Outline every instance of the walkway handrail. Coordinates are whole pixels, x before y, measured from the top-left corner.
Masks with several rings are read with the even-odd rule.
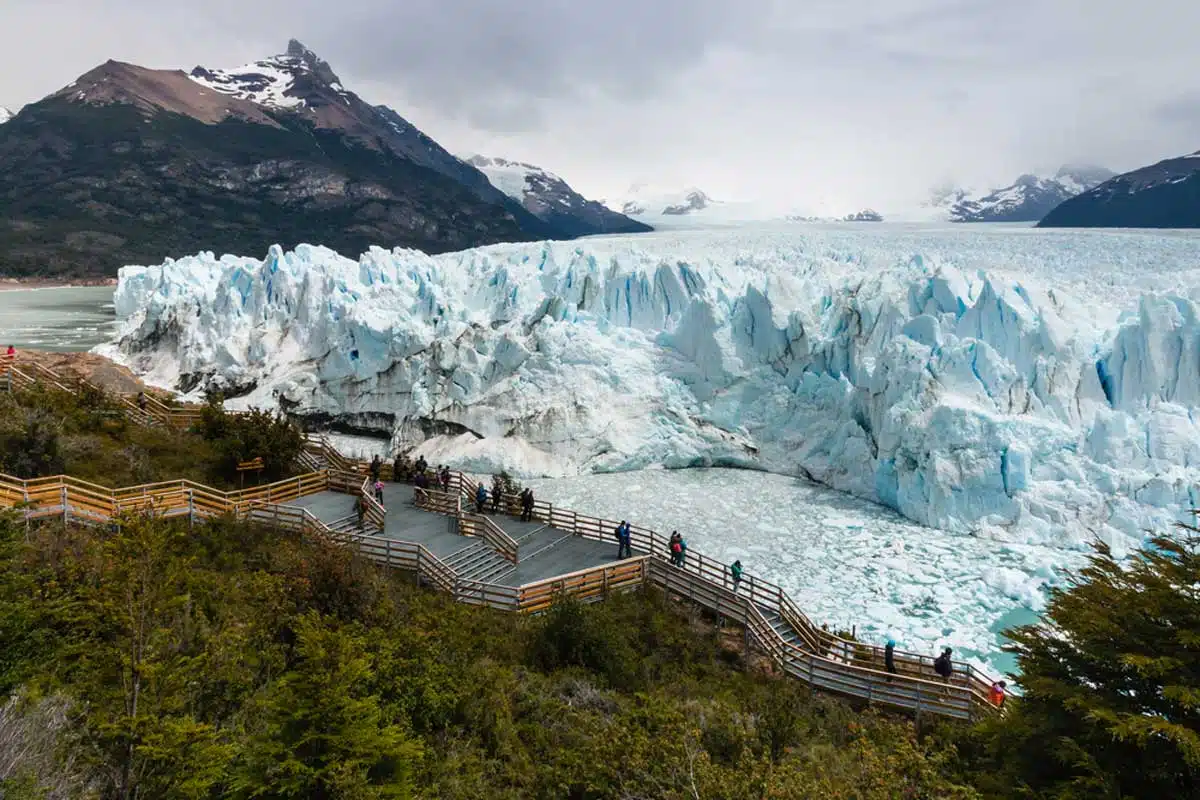
[[[868,651],[873,661],[883,664],[883,648],[840,637],[816,625],[798,607],[779,585],[744,572],[741,586],[754,593],[754,599],[787,619],[815,653]],[[620,521],[602,519],[555,507],[543,501],[535,501],[534,517],[556,528],[562,529],[584,538],[615,543],[615,530]],[[668,539],[653,530],[630,524],[632,548],[651,553],[665,561],[669,559]],[[700,572],[707,578],[719,584],[733,584],[726,565],[689,550],[685,559],[685,569]],[[986,700],[992,680],[967,662],[953,661],[953,674],[967,676],[967,681],[975,693]],[[903,668],[913,672],[926,665],[931,673],[933,657],[897,650],[895,654],[898,671]]]
[[[64,475],[25,479],[0,473],[0,506],[28,503],[37,511],[52,507],[62,511],[64,495],[75,497],[88,512],[117,517],[125,509],[151,510],[155,512],[176,511],[189,505],[194,508],[219,509],[220,513],[234,512],[242,505],[253,502],[281,503],[329,489],[327,473],[319,472],[288,478],[262,486],[228,492],[188,480],[179,480],[112,488]],[[11,497],[20,497],[15,503]]]
[[[507,561],[514,564],[518,563],[518,555],[519,545],[511,536],[487,516],[463,511],[459,513],[459,531],[465,535],[474,535],[482,538]]]
[[[24,389],[38,382],[45,382],[62,391],[77,395],[80,386],[115,398],[126,415],[135,423],[146,424],[153,420],[178,427],[187,428],[199,421],[202,412],[200,408],[170,406],[149,394],[144,393],[146,409],[140,408],[129,395],[108,391],[77,375],[65,376],[20,352],[10,356],[6,354],[0,355],[0,372],[8,375],[12,384]]]
[[[558,598],[568,596],[581,600],[598,599],[610,593],[640,586],[649,582],[649,556],[643,555],[525,584],[519,587],[518,611],[527,614],[543,612]]]
[[[360,489],[360,496],[364,504],[366,517],[381,530],[386,526],[386,508],[375,498],[373,493],[374,489],[369,476],[363,480]]]
[[[892,674],[882,670],[845,662],[800,647],[788,641],[767,621],[759,604],[745,594],[720,587],[685,569],[673,566],[660,559],[650,559],[652,582],[666,590],[680,595],[714,612],[743,623],[762,649],[785,670],[815,686],[894,705],[962,716],[981,712],[990,713],[993,709],[987,702],[980,703],[968,687],[905,674]]]

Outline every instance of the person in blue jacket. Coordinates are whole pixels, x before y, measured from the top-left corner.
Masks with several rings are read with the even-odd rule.
[[[488,497],[488,491],[482,483],[478,485],[475,500],[477,509],[477,513],[483,514],[484,512]]]
[[[616,529],[616,535],[618,539],[618,559],[632,557],[631,546],[631,531],[628,521],[622,521]]]

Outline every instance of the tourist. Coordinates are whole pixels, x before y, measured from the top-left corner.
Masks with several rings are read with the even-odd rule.
[[[681,566],[682,538],[677,531],[673,531],[668,542],[668,547],[670,555],[670,561],[673,566]]]
[[[378,454],[375,454],[370,463],[370,473],[372,482],[374,483],[379,481],[382,464],[381,460]]]
[[[685,564],[687,546],[686,541],[681,535],[679,538],[679,543],[678,566],[682,568]]]
[[[521,521],[527,522],[532,520],[534,505],[534,494],[531,488],[526,487],[523,491],[521,497],[521,502],[522,510]]]
[[[618,541],[618,559],[632,557],[631,546],[631,533],[628,521],[622,521],[618,526],[616,530],[616,534]]]
[[[1006,697],[1006,682],[1002,680],[992,683],[989,695],[991,703],[998,708],[1002,708]]]
[[[948,682],[953,672],[953,668],[951,656],[952,652],[952,648],[946,647],[941,655],[934,660],[933,666],[936,673]]]
[[[447,466],[443,466],[439,473],[439,478],[443,491],[448,493],[450,492],[451,478],[451,472]]]
[[[499,487],[494,484],[491,494],[491,501],[492,513],[495,514],[499,512],[501,501],[503,496]]]
[[[148,401],[144,391],[139,391],[137,395],[136,401],[138,406],[141,411],[145,412],[147,408]]]
[[[384,483],[380,480],[376,479],[374,486],[374,497],[382,506],[384,501]]]
[[[482,514],[484,513],[488,497],[488,493],[486,488],[481,482],[477,487],[475,498],[477,513]]]
[[[886,671],[892,674],[897,674],[894,658],[895,643],[893,639],[889,639],[886,644],[884,652],[884,663]]]
[[[402,454],[397,454],[394,459],[393,466],[393,482],[402,482],[406,477],[407,467],[406,460]]]
[[[15,355],[16,351],[14,346],[11,344],[7,346],[6,353],[6,361],[10,362],[10,363],[15,361]]]
[[[737,593],[742,579],[743,567],[740,560],[735,560],[735,562],[731,565],[730,570],[733,586],[733,591]]]
[[[361,495],[357,495],[355,503],[355,511],[357,518],[357,525],[360,531],[364,529],[364,522],[366,511],[366,505],[365,498]]]
[[[428,464],[423,455],[418,457],[415,466],[415,470],[417,474],[424,474],[428,468]]]

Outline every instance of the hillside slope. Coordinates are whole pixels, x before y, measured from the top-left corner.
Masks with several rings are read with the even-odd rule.
[[[494,188],[483,174],[453,157],[392,110],[369,105],[343,88],[331,68],[294,41],[287,54],[226,73],[197,68],[192,75],[109,61],[60,91],[27,107],[0,128],[0,202],[6,210],[0,222],[0,275],[76,278],[114,275],[121,265],[154,262],[196,251],[257,252],[273,243],[317,241],[351,255],[375,245],[443,252],[487,243],[567,237]]]

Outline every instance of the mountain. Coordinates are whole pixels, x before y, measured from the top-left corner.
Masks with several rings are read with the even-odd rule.
[[[884,221],[884,217],[878,212],[872,209],[867,208],[851,214],[845,215],[842,221],[851,222],[880,222]]]
[[[84,277],[113,274],[123,264],[147,263],[198,251],[259,252],[274,243],[318,242],[353,256],[374,245],[442,252],[495,242],[568,237],[495,188],[483,173],[456,158],[389,108],[369,104],[344,87],[329,65],[294,40],[283,54],[231,70],[154,70],[110,60],[43,100],[25,107],[0,130],[0,274]]]
[[[635,184],[621,197],[603,202],[611,209],[627,216],[649,220],[663,216],[685,216],[709,209],[720,204],[711,199],[703,190],[693,187],[681,189],[670,189],[642,183]]]
[[[8,109],[4,107],[0,106],[0,124],[3,124],[8,121],[14,116],[15,116],[13,112]]]
[[[954,222],[1037,222],[1064,201],[1096,186],[1115,175],[1105,168],[1087,165],[1067,165],[1062,167],[1051,177],[1041,177],[1031,174],[1022,175],[1011,185],[974,197],[963,191],[946,193],[942,199],[943,203],[955,197],[948,209],[948,218]]]
[[[1067,200],[1047,214],[1039,223],[1039,227],[1200,228],[1200,151],[1188,155],[1163,161],[1112,178],[1077,196]]]
[[[611,210],[599,202],[588,200],[574,190],[560,177],[539,167],[530,164],[476,155],[465,159],[466,163],[482,172],[496,189],[521,203],[525,209],[546,223],[573,236],[606,233],[635,233],[652,231],[652,227]]]

